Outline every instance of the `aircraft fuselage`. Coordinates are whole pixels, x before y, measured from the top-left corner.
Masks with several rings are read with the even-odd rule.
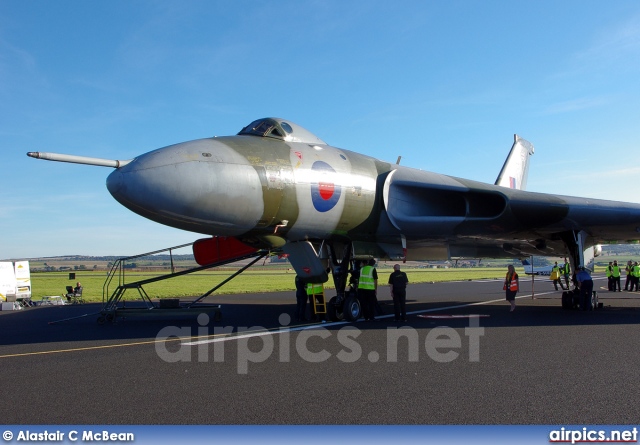
[[[640,205],[628,203],[528,192],[517,187],[526,183],[527,162],[534,146],[517,136],[497,182],[508,186],[488,184],[405,167],[328,145],[315,135],[291,122],[277,118],[264,118],[251,123],[234,136],[207,138],[177,144],[155,150],[124,162],[49,153],[29,152],[29,157],[115,167],[107,179],[107,188],[115,199],[131,210],[158,223],[202,234],[234,237],[256,248],[277,248],[300,241],[310,241],[318,245],[324,240],[352,244],[356,256],[433,260],[457,257],[488,258],[570,254],[580,262],[577,252],[594,245],[612,242],[638,242],[640,230]]]
[[[155,150],[138,157],[109,175],[107,185],[110,192],[122,205],[143,216],[159,223],[204,234],[253,238],[277,244],[277,237],[290,241],[348,236],[352,230],[366,222],[371,217],[376,199],[376,179],[380,174],[390,170],[392,166],[359,154],[329,146],[296,142],[288,142],[245,135],[195,140]]]

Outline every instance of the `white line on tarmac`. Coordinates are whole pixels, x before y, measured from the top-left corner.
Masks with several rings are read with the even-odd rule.
[[[287,333],[313,329],[336,326],[354,323],[347,321],[332,322],[292,327],[291,328],[283,327],[269,330],[263,329],[236,335],[230,334],[229,336],[185,342],[181,343],[182,345],[193,346],[204,344],[231,341],[248,338],[259,337],[271,335],[276,335],[282,333]],[[430,312],[434,312],[488,304],[506,301],[503,299],[495,299],[486,301],[448,306],[416,311],[408,312],[407,315],[415,315]],[[555,291],[536,293],[536,295],[545,295],[555,293]],[[531,294],[515,297],[518,299],[527,298],[531,298]],[[378,319],[389,318],[395,315],[392,314],[377,317]]]

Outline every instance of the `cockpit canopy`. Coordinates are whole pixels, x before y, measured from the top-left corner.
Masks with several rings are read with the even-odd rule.
[[[237,135],[250,135],[262,137],[268,137],[283,140],[289,142],[299,142],[313,144],[318,144],[327,145],[325,142],[304,128],[293,123],[279,118],[263,118],[253,122],[241,130]]]

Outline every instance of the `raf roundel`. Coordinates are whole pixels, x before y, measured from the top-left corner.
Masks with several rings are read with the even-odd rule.
[[[310,169],[316,173],[318,180],[311,183],[311,194],[312,202],[316,210],[320,212],[326,212],[334,208],[340,198],[341,192],[341,186],[334,183],[335,171],[330,165],[322,161],[315,161]]]

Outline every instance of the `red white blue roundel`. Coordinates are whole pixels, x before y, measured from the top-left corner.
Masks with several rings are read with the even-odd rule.
[[[326,212],[334,208],[339,200],[341,193],[341,187],[333,182],[336,172],[330,165],[322,161],[315,161],[311,168],[316,174],[318,181],[311,183],[311,194],[312,202],[316,210],[320,212]]]

